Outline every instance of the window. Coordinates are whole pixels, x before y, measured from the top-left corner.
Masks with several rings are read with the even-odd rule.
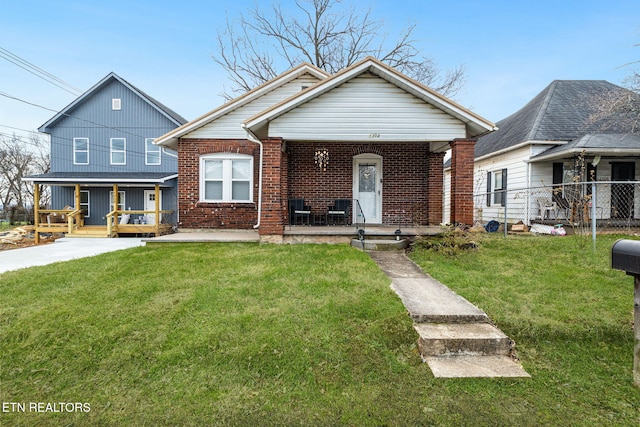
[[[118,209],[124,211],[125,209],[125,192],[123,191],[118,191]],[[114,195],[113,191],[109,191],[110,208],[110,212],[114,210],[114,200],[113,195]]]
[[[113,100],[112,98],[112,110],[121,110],[121,99],[114,98]]]
[[[89,138],[73,138],[73,154],[74,164],[79,165],[85,165],[89,164]]]
[[[154,139],[152,138],[145,138],[145,165],[161,165],[161,147],[153,143]]]
[[[200,199],[203,201],[216,202],[252,202],[253,157],[246,155],[235,155],[234,154],[218,154],[208,155],[201,157],[200,172]]]
[[[126,138],[111,138],[110,143],[110,153],[111,161],[110,161],[112,165],[126,165]]]
[[[85,218],[91,217],[90,216],[90,195],[89,191],[80,191],[80,206],[79,206],[82,211]]]
[[[507,183],[507,169],[502,169],[487,173],[487,206],[497,205],[498,206],[505,206]]]

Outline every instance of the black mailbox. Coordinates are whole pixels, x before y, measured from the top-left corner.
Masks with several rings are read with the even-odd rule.
[[[625,271],[631,275],[636,275],[640,276],[640,240],[626,240],[622,239],[617,241],[616,241],[612,247],[611,252],[612,268]]]

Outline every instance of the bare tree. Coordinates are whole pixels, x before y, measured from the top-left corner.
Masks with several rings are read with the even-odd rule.
[[[30,210],[33,206],[34,200],[33,186],[29,183],[22,180],[22,177],[32,174],[45,173],[49,171],[49,156],[48,143],[33,133],[28,139],[15,135],[8,137],[0,136],[0,202],[5,213]],[[45,204],[49,196],[45,193]]]
[[[433,60],[423,57],[413,37],[415,24],[406,28],[395,43],[388,43],[383,30],[383,23],[372,19],[370,10],[360,12],[353,8],[343,7],[341,0],[295,0],[295,7],[292,14],[285,13],[279,3],[273,4],[267,12],[257,6],[246,16],[242,14],[236,21],[227,21],[225,29],[217,33],[217,53],[212,58],[226,70],[232,83],[231,91],[221,94],[227,99],[250,90],[280,74],[284,69],[296,66],[306,61],[332,74],[357,62],[367,56],[375,57],[446,96],[454,96],[464,84],[464,72],[461,66],[442,73]]]
[[[623,80],[623,87],[608,92],[595,95],[592,101],[593,112],[588,120],[588,126],[597,131],[614,131],[622,133],[627,133],[640,134],[640,73],[637,67],[640,61],[635,61],[624,65],[630,69],[631,74]],[[640,43],[634,46],[640,47]]]

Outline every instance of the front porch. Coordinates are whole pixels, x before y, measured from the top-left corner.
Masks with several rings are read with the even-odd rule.
[[[40,202],[41,184],[34,185],[34,198],[35,202],[34,213],[34,240],[37,245],[40,241],[40,234],[45,233],[52,234],[57,233],[64,234],[68,237],[95,237],[109,238],[125,236],[158,236],[173,232],[173,220],[174,210],[160,210],[161,193],[160,186],[156,184],[154,190],[149,191],[150,197],[155,209],[123,210],[118,200],[119,188],[117,184],[113,185],[112,198],[112,210],[103,217],[103,224],[85,224],[86,206],[81,197],[81,187],[79,183],[74,186],[74,207],[68,206],[62,209],[39,209]]]

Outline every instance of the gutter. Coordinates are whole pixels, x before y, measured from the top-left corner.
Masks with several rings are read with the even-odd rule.
[[[262,198],[263,172],[263,144],[251,130],[243,123],[242,125],[247,135],[249,141],[256,143],[260,146],[260,155],[259,178],[258,201],[258,207],[257,214],[258,216],[256,225],[253,226],[254,229],[258,229],[261,224]]]

